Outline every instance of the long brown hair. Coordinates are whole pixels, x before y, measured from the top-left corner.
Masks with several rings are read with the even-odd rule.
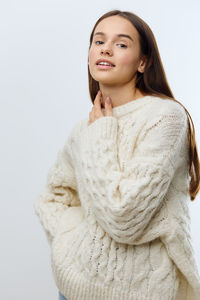
[[[137,72],[136,87],[144,94],[160,97],[164,99],[168,98],[169,99],[177,102],[183,106],[187,114],[188,118],[188,127],[189,159],[190,157],[189,165],[190,183],[188,191],[189,192],[191,201],[195,200],[196,196],[200,189],[200,164],[195,136],[195,130],[193,122],[191,117],[188,111],[184,106],[184,105],[174,98],[174,96],[169,86],[164,69],[161,59],[156,41],[153,33],[149,26],[138,16],[131,12],[125,11],[116,10],[112,10],[102,15],[100,18],[99,18],[94,26],[90,36],[90,42],[89,49],[90,49],[92,42],[95,29],[99,22],[108,17],[117,15],[129,20],[139,33],[140,50],[141,54],[147,56],[147,62],[145,68],[144,73]],[[98,82],[94,80],[90,73],[88,65],[89,90],[92,104],[100,87]]]

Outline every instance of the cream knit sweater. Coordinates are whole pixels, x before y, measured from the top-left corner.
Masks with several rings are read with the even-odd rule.
[[[191,241],[189,205],[190,199],[187,191],[189,184],[188,163],[189,163],[187,134],[188,130],[187,117],[185,110],[181,105],[171,100],[152,96],[146,96],[113,108],[113,116],[104,116],[87,125],[88,117],[75,124],[63,147],[58,153],[56,160],[49,171],[46,185],[37,198],[34,205],[35,211],[46,233],[51,249],[51,264],[56,286],[68,300],[200,300],[200,280]]]

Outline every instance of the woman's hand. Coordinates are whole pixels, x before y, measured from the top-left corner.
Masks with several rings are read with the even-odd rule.
[[[105,116],[103,113],[101,109],[101,98],[102,94],[100,90],[99,90],[94,101],[94,106],[93,104],[92,110],[89,114],[89,118],[88,125],[89,125],[97,119],[101,117],[108,116],[113,116],[111,100],[110,97],[107,97],[105,103]],[[110,103],[107,102],[108,99],[110,99]]]

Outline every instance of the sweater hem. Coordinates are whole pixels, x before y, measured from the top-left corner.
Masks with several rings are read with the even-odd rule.
[[[69,267],[64,270],[59,269],[55,269],[55,265],[52,265],[53,273],[56,285],[59,290],[67,299],[72,300],[158,300],[156,299],[163,300],[174,300],[177,298],[172,298],[169,294],[165,296],[163,295],[159,295],[149,296],[145,294],[138,291],[132,291],[130,296],[130,291],[122,290],[119,283],[118,287],[116,286],[112,286],[112,283],[107,283],[109,284],[99,282],[99,278],[90,278],[90,280],[84,278],[84,274],[75,272],[72,267]]]

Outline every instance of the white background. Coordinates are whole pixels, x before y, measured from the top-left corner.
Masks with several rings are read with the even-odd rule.
[[[183,103],[191,115],[196,129],[196,138],[200,149],[200,137],[199,130],[200,126],[199,69],[200,38],[199,34],[200,22],[199,16],[200,10],[200,1],[145,1],[115,0],[109,2],[105,0],[97,1],[62,1],[58,0],[12,1],[1,1],[0,10],[0,120],[1,145],[0,149],[1,211],[0,219],[1,223],[1,251],[0,272],[1,280],[0,299],[31,300],[58,300],[58,292],[53,279],[50,263],[50,250],[42,228],[37,217],[34,213],[33,204],[38,194],[44,186],[48,169],[54,161],[58,150],[63,144],[75,123],[82,118],[87,117],[92,107],[88,88],[87,59],[90,34],[95,23],[102,14],[112,9],[129,10],[141,17],[150,27],[154,33],[158,46],[169,84],[176,98]],[[200,237],[198,229],[200,225],[200,194],[191,204],[192,233],[195,255],[200,270]]]

